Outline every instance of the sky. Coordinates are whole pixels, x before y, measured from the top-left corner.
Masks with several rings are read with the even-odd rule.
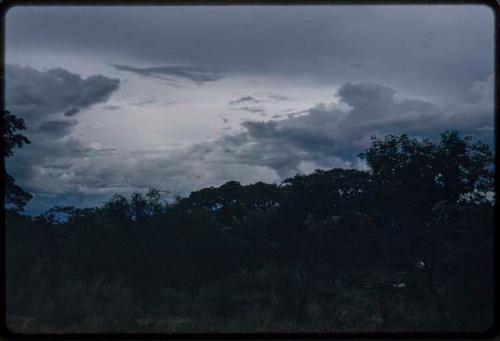
[[[233,180],[246,184],[259,181],[277,183],[298,173],[307,174],[317,169],[346,168],[367,169],[357,155],[370,146],[370,137],[406,133],[413,137],[437,139],[444,130],[453,129],[492,144],[494,129],[494,13],[489,7],[480,5],[274,6],[82,6],[13,7],[7,12],[5,31],[5,109],[26,121],[26,134],[32,142],[6,161],[7,170],[23,188],[34,195],[25,212],[36,215],[55,205],[86,207],[99,205],[115,194],[127,195],[135,191],[142,192],[151,187],[176,195],[188,195],[191,191]]]

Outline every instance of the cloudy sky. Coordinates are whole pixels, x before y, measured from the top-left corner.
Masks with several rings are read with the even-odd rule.
[[[356,156],[369,145],[371,135],[407,133],[412,136],[435,138],[446,129],[454,129],[491,143],[493,138],[494,40],[494,13],[487,6],[270,6],[14,7],[8,11],[6,19],[6,109],[25,120],[32,143],[7,161],[7,168],[21,186],[35,195],[27,209],[27,213],[39,213],[54,205],[94,206],[104,201],[114,193],[126,194],[152,187],[184,195],[193,190],[234,180],[245,184],[258,181],[277,182],[295,174],[336,167],[366,167]]]

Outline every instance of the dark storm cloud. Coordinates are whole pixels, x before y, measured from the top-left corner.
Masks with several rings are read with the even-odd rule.
[[[493,102],[487,102],[482,106],[469,107],[465,104],[454,108],[452,112],[446,112],[436,104],[418,99],[397,99],[395,90],[384,85],[372,83],[346,83],[338,90],[337,95],[340,101],[351,108],[347,110],[341,110],[338,105],[318,105],[300,116],[290,116],[286,119],[275,121],[247,121],[242,123],[243,133],[225,137],[217,142],[222,150],[234,156],[232,162],[270,167],[276,171],[282,178],[297,173],[304,162],[308,162],[319,168],[344,167],[356,166],[358,154],[370,145],[370,136],[375,135],[381,137],[386,135],[407,133],[414,137],[436,139],[444,130],[456,129],[464,133],[491,143],[493,136]],[[474,85],[471,90],[480,97],[479,103],[490,97],[493,91],[491,79]]]
[[[54,182],[48,181],[43,170],[46,165],[54,166],[60,163],[70,163],[81,157],[88,157],[93,151],[88,147],[83,145],[80,141],[67,137],[78,123],[77,119],[60,119],[64,117],[76,117],[80,111],[89,107],[96,103],[104,102],[118,87],[120,81],[99,75],[83,78],[76,74],[63,69],[53,69],[46,71],[40,71],[32,68],[15,65],[6,65],[6,108],[19,117],[24,118],[27,129],[26,134],[30,139],[32,143],[17,151],[15,157],[9,160],[7,165],[12,175],[36,194],[41,188],[54,185],[51,190],[58,189]]]
[[[89,107],[94,104],[106,101],[111,94],[118,89],[119,80],[110,78],[100,75],[95,75],[84,79],[79,75],[60,68],[41,71],[26,66],[12,65],[7,64],[6,68],[5,95],[7,108],[16,115],[26,119],[28,124],[35,124],[44,120],[52,114],[63,114],[67,116],[74,116],[80,111]]]
[[[79,109],[77,108],[72,108],[70,109],[64,113],[64,116],[70,117],[75,115],[79,113]]]
[[[159,78],[167,76],[175,77],[189,80],[201,85],[205,82],[213,82],[222,79],[224,76],[220,73],[208,71],[201,67],[181,66],[168,66],[152,67],[142,68],[124,65],[112,65],[117,69],[121,71],[126,71],[149,77],[155,77]]]
[[[28,67],[13,65],[6,65],[6,85],[5,90],[6,108],[19,117],[24,118],[27,129],[25,133],[32,142],[16,152],[15,156],[6,162],[6,167],[19,183],[36,197],[44,193],[56,193],[65,188],[72,182],[73,173],[72,168],[80,160],[84,160],[99,154],[110,153],[104,150],[96,150],[69,136],[78,123],[76,118],[81,111],[97,103],[105,102],[112,93],[117,90],[119,84],[118,80],[99,75],[83,78],[79,75],[63,69],[53,69],[45,71],[41,71]],[[44,202],[36,201],[35,206],[39,204],[43,206]],[[76,117],[72,119],[62,119],[65,117]]]
[[[111,111],[114,111],[120,109],[120,106],[114,105],[107,105],[103,106],[103,109]]]
[[[347,104],[353,108],[351,115],[357,120],[361,120],[369,118],[375,118],[380,116],[387,115],[387,109],[393,104],[395,91],[391,88],[383,85],[369,83],[355,84],[347,83],[340,88],[337,94],[341,101]]]
[[[38,130],[39,131],[45,134],[47,134],[56,139],[58,139],[70,134],[77,122],[76,120],[49,120],[45,121],[39,125]]]
[[[16,7],[9,10],[6,19],[6,46],[16,50],[86,53],[105,56],[110,60],[133,60],[146,65],[165,63],[202,66],[228,72],[293,77],[297,76],[324,82],[339,84],[350,81],[380,81],[403,90],[438,96],[462,91],[472,81],[485,78],[494,72],[494,12],[486,6],[417,5],[413,6],[228,6],[100,7]],[[132,72],[151,75],[156,72],[189,79],[205,81],[219,78],[218,73],[207,77],[204,71],[171,67],[161,68],[124,67]]]

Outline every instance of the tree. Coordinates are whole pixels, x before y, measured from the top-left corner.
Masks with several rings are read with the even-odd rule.
[[[373,145],[359,156],[367,161],[374,182],[379,211],[383,213],[388,225],[399,231],[400,257],[407,258],[410,268],[418,266],[423,276],[425,284],[435,304],[443,328],[448,326],[447,312],[437,286],[437,274],[442,272],[443,260],[447,258],[446,247],[448,239],[444,236],[457,226],[448,224],[441,226],[436,225],[435,213],[442,211],[435,209],[444,202],[452,206],[467,204],[485,204],[487,193],[493,191],[493,157],[488,145],[481,142],[472,143],[470,137],[462,138],[457,131],[447,131],[441,135],[439,142],[433,142],[427,139],[420,141],[410,138],[406,135],[397,136],[389,135],[383,139],[373,138]]]
[[[17,131],[26,129],[23,120],[4,110],[3,115],[4,130],[3,134],[4,144],[4,159],[12,156],[14,147],[21,148],[26,144],[30,143],[29,139],[25,136],[17,132]],[[9,206],[14,206],[14,211],[22,211],[27,202],[32,199],[32,195],[26,192],[19,186],[15,182],[14,178],[7,173],[4,166],[5,192],[4,205]]]
[[[473,144],[469,136],[462,138],[457,131],[448,131],[442,134],[439,142],[435,143],[427,139],[420,141],[410,138],[405,134],[400,136],[390,135],[381,140],[372,136],[373,146],[359,156],[366,160],[372,174],[378,193],[384,201],[393,202],[401,213],[429,210],[438,202],[445,200],[456,202],[460,200],[468,200],[472,195],[476,200],[486,197],[488,192],[493,190],[493,155],[488,145],[479,141]]]
[[[370,205],[370,176],[367,172],[356,170],[333,169],[328,171],[317,170],[309,175],[300,175],[284,180],[281,188],[284,199],[279,208],[281,231],[279,231],[283,247],[288,254],[286,261],[288,269],[291,296],[295,297],[295,302],[290,303],[295,306],[295,319],[302,322],[306,317],[306,306],[310,284],[317,275],[326,262],[331,270],[335,267],[334,260],[332,256],[335,252],[333,245],[327,245],[318,241],[323,237],[327,238],[331,231],[320,228],[320,222],[339,215],[343,211],[349,208],[367,209]]]

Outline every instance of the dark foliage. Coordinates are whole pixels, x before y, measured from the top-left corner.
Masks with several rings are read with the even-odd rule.
[[[129,198],[116,195],[100,208],[57,207],[34,219],[12,211],[7,213],[7,312],[11,329],[24,332],[55,331],[95,332],[250,331],[480,331],[488,329],[492,322],[493,206],[487,194],[493,191],[492,165],[493,157],[487,145],[462,137],[456,132],[445,132],[438,142],[412,140],[405,135],[374,139],[372,147],[360,156],[368,162],[369,170],[336,169],[295,176],[278,185],[260,183],[244,186],[234,181],[194,192],[188,197],[167,204],[159,191],[151,190],[144,195],[136,193]]]
[[[3,111],[3,120],[2,118],[3,128],[4,159],[14,155],[12,150],[16,147],[21,149],[24,144],[29,144],[30,142],[28,138],[16,131],[26,130],[23,120],[13,115],[8,111]],[[13,177],[8,174],[4,167],[4,182],[5,186],[4,193],[4,199],[5,207],[19,211],[22,211],[24,206],[32,199],[32,195],[24,191],[20,186],[16,185]]]

